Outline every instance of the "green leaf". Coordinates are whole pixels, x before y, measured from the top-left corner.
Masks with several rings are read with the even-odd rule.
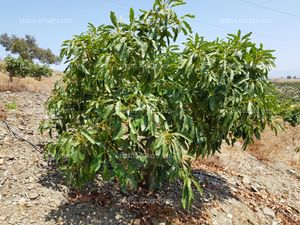
[[[247,110],[249,115],[252,115],[253,111],[252,112],[252,107],[253,105],[251,101],[248,102]]]
[[[110,14],[110,18],[113,25],[117,28],[119,27],[117,20],[117,18],[115,12],[111,11]]]
[[[134,134],[137,134],[137,132],[131,121],[129,123],[130,132]]]
[[[177,1],[170,6],[174,7],[186,4],[184,1]]]
[[[114,138],[113,139],[113,140],[117,140],[122,138],[124,134],[125,135],[128,131],[128,126],[124,123],[122,123],[120,128],[118,132]]]
[[[216,106],[216,102],[214,97],[212,95],[209,99],[209,107],[211,111],[214,111]]]
[[[191,179],[190,178],[186,176],[184,179],[184,181],[182,193],[182,200],[181,200],[183,208],[188,210],[192,207],[191,206],[193,199],[194,195],[192,189],[191,183]]]
[[[112,104],[109,105],[104,108],[103,120],[104,119],[105,120],[109,115],[112,111],[114,107],[114,105]]]
[[[121,101],[118,101],[115,106],[115,111],[117,116],[118,115],[121,119],[126,120],[126,116],[122,113],[122,105]]]
[[[95,158],[94,158],[91,164],[90,170],[92,173],[96,173],[100,168],[102,164],[101,157],[97,157]]]
[[[186,14],[182,17],[187,17],[193,19],[195,18],[195,15],[190,14]]]
[[[95,145],[93,144],[96,144],[96,142],[92,136],[88,133],[88,131],[83,130],[80,132],[91,144]]]
[[[134,17],[135,17],[133,8],[130,8],[130,22],[132,23],[134,21]]]
[[[192,29],[190,25],[188,25],[190,24],[185,21],[182,21],[186,28],[188,29],[189,33],[192,33]]]

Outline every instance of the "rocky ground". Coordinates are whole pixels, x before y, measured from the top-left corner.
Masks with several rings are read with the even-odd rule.
[[[238,146],[232,148],[224,147],[222,153],[207,160],[198,160],[193,164],[194,174],[199,180],[204,190],[204,196],[196,196],[196,202],[191,212],[184,211],[180,206],[180,183],[175,183],[154,194],[148,194],[142,190],[129,194],[122,194],[115,183],[103,183],[100,179],[82,192],[77,192],[67,187],[60,173],[45,161],[43,155],[26,141],[21,141],[13,135],[9,128],[21,137],[29,141],[35,145],[39,145],[47,141],[47,137],[39,134],[37,130],[38,124],[45,116],[43,105],[47,98],[47,94],[42,94],[27,92],[0,92],[0,109],[6,107],[6,121],[8,126],[0,120],[0,224],[112,224],[206,224],[221,225],[234,224],[238,225],[247,224],[261,225],[266,224],[274,225],[278,224],[300,224],[300,172],[297,160],[290,164],[284,157],[287,153],[285,148],[272,160],[261,159],[256,151],[254,155],[252,151],[241,152]],[[299,135],[300,129],[297,129],[287,137],[294,141],[300,140]],[[266,151],[272,151],[273,142],[263,146]],[[16,107],[7,107],[12,101]],[[268,137],[264,137],[263,143],[268,142]]]

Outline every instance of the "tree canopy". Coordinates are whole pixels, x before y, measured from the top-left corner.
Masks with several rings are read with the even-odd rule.
[[[17,54],[23,59],[32,61],[32,60],[36,59],[45,64],[54,64],[58,62],[58,57],[53,54],[51,50],[48,48],[49,49],[44,49],[39,47],[36,40],[33,36],[29,35],[25,35],[25,38],[21,38],[14,35],[10,36],[6,33],[5,33],[1,35],[0,36],[0,43],[5,49],[5,50],[10,52],[13,54]]]
[[[200,183],[192,174],[191,162],[194,158],[209,156],[220,150],[223,142],[233,145],[237,140],[243,140],[244,148],[268,126],[274,127],[276,112],[276,102],[269,89],[268,71],[275,65],[271,50],[265,50],[262,45],[258,46],[250,40],[251,33],[244,35],[239,31],[235,34],[229,34],[225,40],[207,41],[198,34],[194,34],[186,19],[194,17],[190,15],[178,16],[172,8],[185,3],[181,0],[156,0],[151,10],[141,10],[140,15],[136,16],[132,8],[129,14],[129,23],[120,22],[113,11],[110,15],[112,24],[96,27],[90,24],[87,32],[77,35],[73,39],[64,42],[60,55],[67,59],[68,64],[62,84],[57,84],[53,96],[47,101],[49,120],[42,125],[41,129],[55,129],[58,133],[57,139],[47,145],[47,152],[54,157],[71,182],[81,185],[95,178],[96,174],[100,174],[106,180],[116,179],[124,190],[133,190],[142,185],[154,191],[165,183],[181,178],[183,184],[182,199],[183,206],[189,208],[193,199],[193,187],[201,191]],[[181,32],[187,37],[182,50],[176,45],[177,37]]]

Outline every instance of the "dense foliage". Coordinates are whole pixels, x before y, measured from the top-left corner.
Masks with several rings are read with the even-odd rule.
[[[300,105],[296,106],[291,106],[287,108],[286,107],[283,113],[283,117],[284,121],[288,122],[289,123],[293,126],[299,125],[300,123]]]
[[[300,123],[300,82],[275,82],[274,85],[275,86],[277,90],[275,93],[277,96],[279,100],[280,106],[280,113],[279,113],[283,118],[284,120],[293,126],[299,125]]]
[[[17,59],[9,56],[5,58],[5,68],[8,73],[9,73],[10,79],[12,82],[13,77],[26,77],[28,76],[36,78],[40,80],[42,76],[43,76],[47,77],[52,76],[52,71],[48,66],[44,65],[39,65],[34,63],[30,61],[19,58]]]
[[[272,51],[264,50],[262,45],[257,46],[250,41],[250,34],[242,35],[240,31],[236,34],[229,34],[225,40],[207,41],[197,34],[193,34],[190,26],[186,21],[191,15],[179,17],[171,8],[184,3],[182,0],[156,0],[152,9],[148,11],[142,11],[137,18],[131,8],[128,24],[117,20],[115,13],[110,14],[112,25],[103,25],[96,27],[90,24],[88,31],[65,42],[61,51],[61,56],[67,59],[68,64],[62,84],[56,84],[53,96],[46,102],[50,120],[44,122],[41,129],[55,129],[58,133],[57,140],[47,145],[47,150],[57,161],[71,182],[81,185],[93,179],[98,173],[106,180],[116,179],[124,190],[133,190],[142,185],[152,190],[160,188],[163,184],[180,178],[183,182],[182,201],[183,206],[189,208],[193,199],[193,186],[202,191],[198,182],[193,176],[191,169],[191,160],[195,157],[212,155],[219,150],[224,139],[228,144],[234,144],[238,139],[242,139],[245,147],[253,141],[254,136],[259,138],[266,125],[274,126],[274,116],[277,110],[274,97],[269,91],[268,70],[275,65]],[[175,43],[181,32],[188,37],[182,51]]]
[[[20,38],[14,35],[10,36],[7,33],[0,35],[0,45],[2,45],[5,49],[5,50],[10,52],[13,54],[18,54],[21,58],[25,60],[32,61],[35,59],[39,60],[41,63],[48,64],[54,64],[58,62],[58,57],[54,55],[50,49],[44,49],[39,47],[34,37],[30,35],[25,35],[25,38]]]

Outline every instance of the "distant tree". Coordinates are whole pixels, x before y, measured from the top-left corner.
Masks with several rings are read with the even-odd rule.
[[[292,76],[288,75],[287,78],[288,79],[292,79]]]
[[[42,65],[34,63],[28,60],[22,59],[21,57],[17,58],[17,59],[10,56],[9,56],[4,59],[5,66],[5,70],[8,72],[10,79],[11,83],[12,82],[14,77],[33,77],[39,80],[41,80],[42,76],[47,77],[52,76],[52,72],[53,72],[49,67],[49,65]]]
[[[22,59],[32,61],[35,59],[39,60],[41,63],[46,64],[55,64],[58,62],[58,58],[55,54],[54,55],[50,49],[44,49],[39,47],[36,40],[34,36],[29,35],[25,35],[25,38],[20,38],[15,35],[10,36],[6,33],[5,33],[1,35],[0,36],[0,44],[4,47],[6,51],[10,52],[13,54],[18,54]]]
[[[297,79],[296,75],[295,77],[294,75],[293,79]]]

